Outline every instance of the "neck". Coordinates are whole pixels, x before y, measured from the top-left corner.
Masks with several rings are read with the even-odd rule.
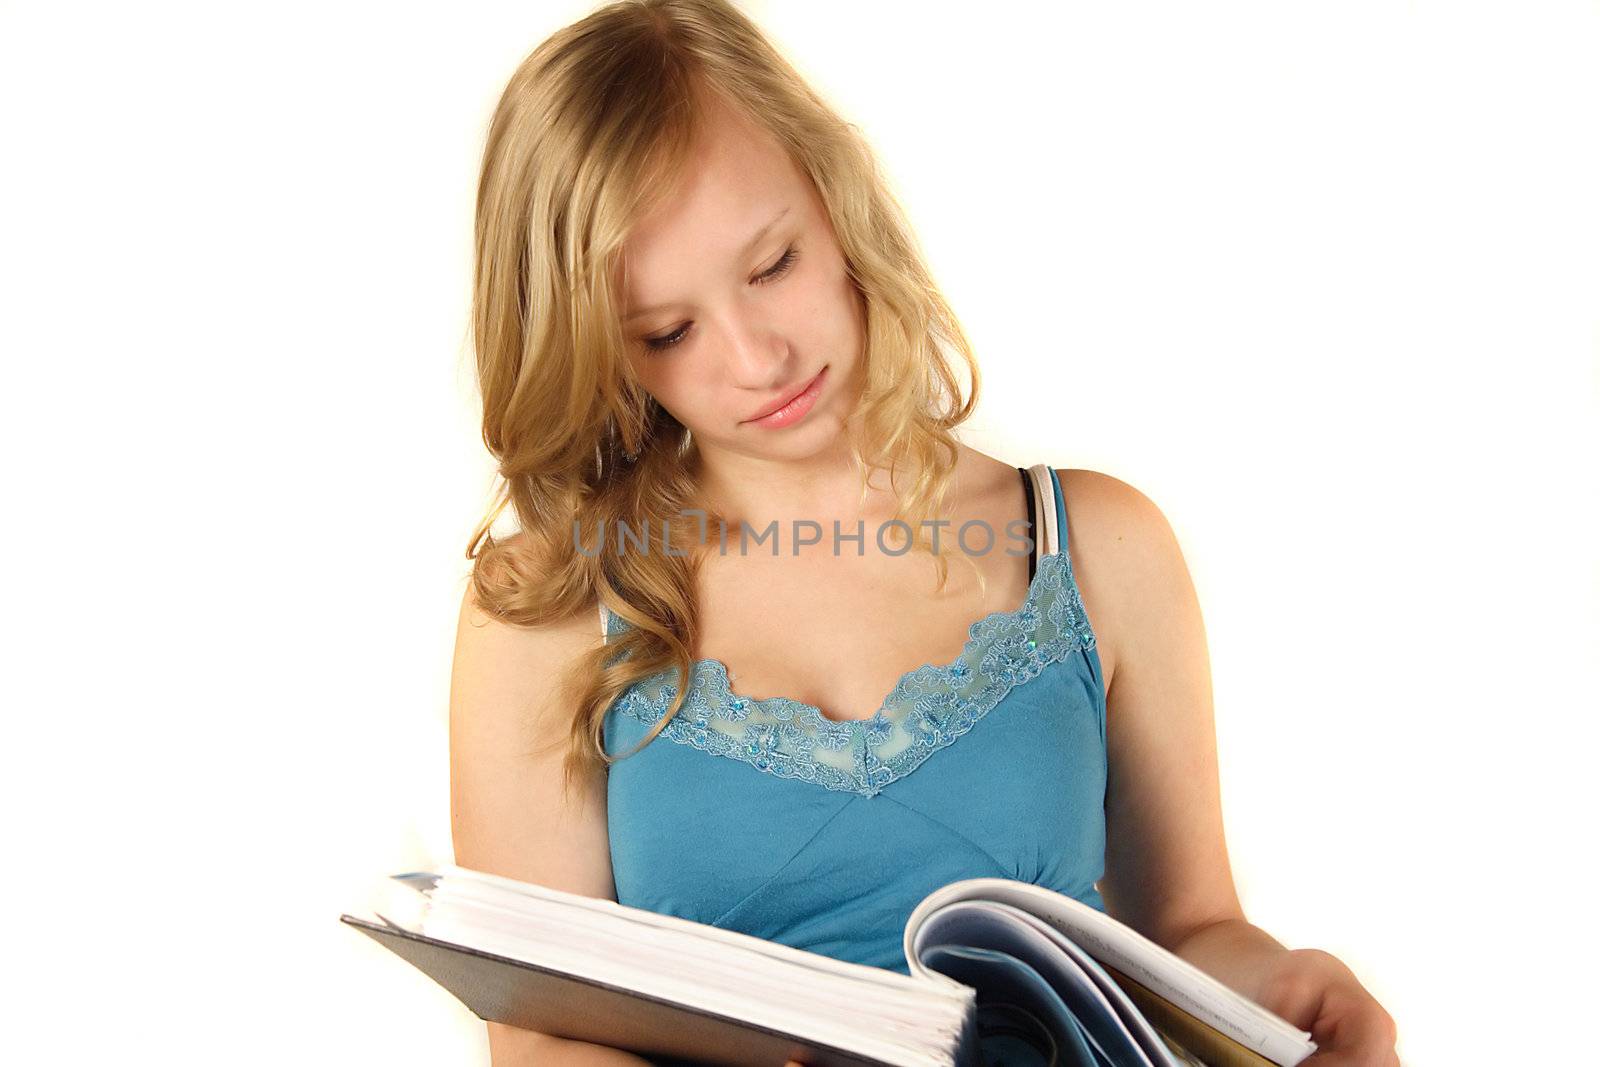
[[[861,492],[861,476],[856,460],[845,447],[795,460],[720,453],[701,456],[699,504],[722,515],[731,523],[745,521],[758,528],[775,520],[785,529],[794,521],[811,520],[829,531],[834,520],[853,526],[858,519],[870,519],[881,512],[885,517],[893,511],[894,502],[885,473],[873,471],[864,501]]]

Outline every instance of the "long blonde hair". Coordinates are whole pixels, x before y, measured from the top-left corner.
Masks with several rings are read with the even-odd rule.
[[[699,522],[682,511],[695,506],[699,457],[689,431],[650,398],[631,376],[616,283],[621,248],[632,226],[656,205],[686,165],[706,93],[713,93],[772,134],[819,191],[865,312],[864,385],[850,435],[865,498],[870,471],[887,469],[913,548],[927,549],[922,520],[937,514],[953,479],[957,446],[951,430],[971,416],[980,378],[968,340],[931,276],[902,210],[858,130],[837,115],[729,0],[621,0],[549,36],[519,65],[499,101],[489,127],[477,196],[472,324],[483,410],[483,440],[500,465],[494,501],[468,544],[474,597],[481,608],[504,622],[525,626],[565,619],[600,603],[632,625],[576,662],[560,688],[574,710],[564,763],[565,784],[618,758],[604,751],[604,717],[609,706],[634,683],[670,667],[692,679],[698,625],[693,582],[701,555],[663,552],[591,552],[602,529],[664,530],[674,546],[699,542]],[[518,533],[498,540],[489,530],[508,505],[515,509]],[[681,705],[687,687],[678,684],[676,700],[638,747],[656,736]],[[965,362],[970,384],[965,397],[951,357]],[[897,469],[908,473],[903,489],[892,480]],[[940,586],[949,575],[939,553]]]

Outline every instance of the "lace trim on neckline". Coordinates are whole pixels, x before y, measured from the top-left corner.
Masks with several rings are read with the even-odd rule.
[[[1096,645],[1067,555],[1059,552],[1042,556],[1024,603],[1015,610],[994,612],[971,624],[963,652],[948,665],[926,664],[904,674],[871,718],[839,721],[824,716],[818,707],[785,697],[749,698],[732,691],[726,665],[713,657],[695,661],[688,698],[660,736],[715,754],[738,759],[781,778],[798,778],[832,789],[872,796],[965,733],[1016,686],[1040,674],[1049,664]],[[677,669],[672,668],[635,683],[618,698],[618,709],[653,727],[675,698]],[[631,624],[615,617],[618,631]]]

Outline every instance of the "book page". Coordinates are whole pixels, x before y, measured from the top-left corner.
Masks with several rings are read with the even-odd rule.
[[[1018,907],[1056,928],[1103,965],[1126,976],[1194,1018],[1281,1067],[1293,1067],[1317,1049],[1310,1036],[1183,959],[1106,914],[1053,890],[1011,879],[983,878],[954,882],[930,894],[914,910],[906,925],[905,943],[909,958],[918,928],[942,907],[964,900],[989,900]]]

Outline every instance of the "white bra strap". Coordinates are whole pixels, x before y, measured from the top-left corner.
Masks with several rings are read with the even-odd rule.
[[[603,639],[607,634],[607,611],[603,603],[599,603],[600,631]]]
[[[1044,554],[1054,554],[1060,541],[1057,525],[1055,483],[1047,464],[1040,463],[1027,468],[1034,484],[1036,507],[1036,529],[1035,538]]]

